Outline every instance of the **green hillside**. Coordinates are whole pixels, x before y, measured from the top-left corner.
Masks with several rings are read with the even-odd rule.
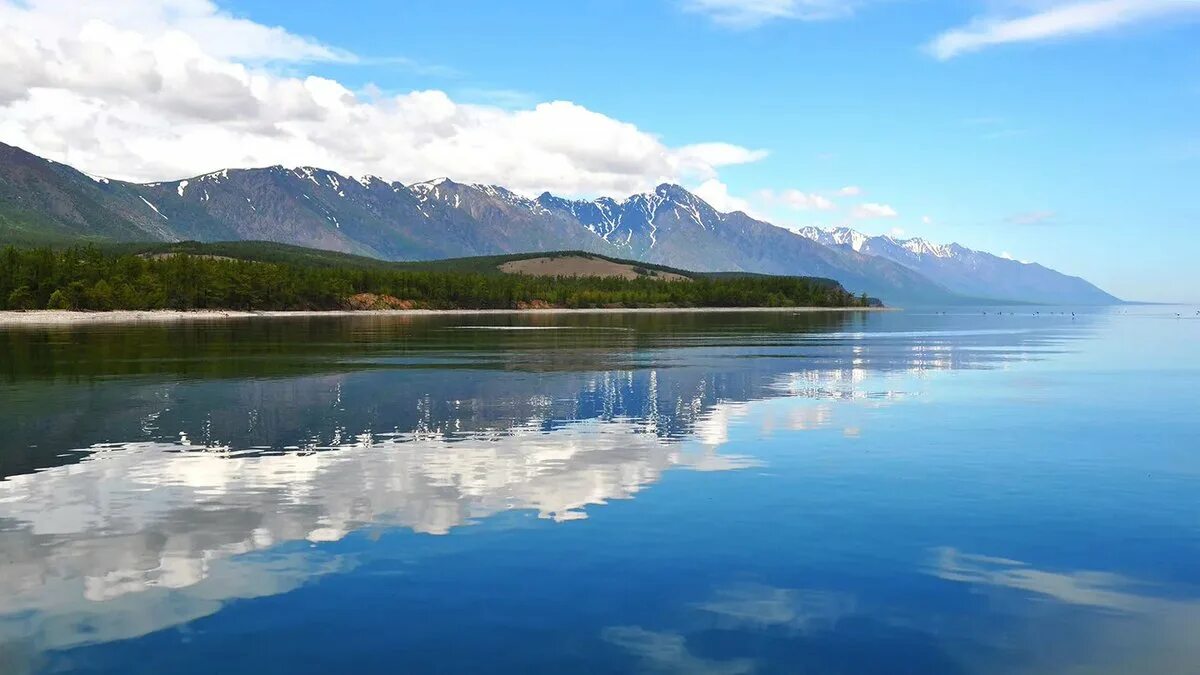
[[[322,310],[345,309],[490,309],[642,307],[865,306],[872,301],[851,295],[834,280],[807,277],[706,275],[611,258],[603,259],[644,269],[647,275],[629,279],[618,277],[535,276],[501,273],[498,264],[549,254],[529,254],[423,262],[392,263],[364,257],[264,242],[201,243],[186,242],[169,244],[115,244],[62,248],[7,248],[0,253],[0,309],[73,309],[77,310],[154,309]],[[664,280],[653,276],[661,271],[681,275],[681,280]],[[597,256],[567,252],[549,256]]]

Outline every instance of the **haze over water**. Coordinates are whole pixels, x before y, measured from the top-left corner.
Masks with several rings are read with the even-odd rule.
[[[1200,365],[1198,308],[1153,306],[1090,310],[1032,307],[861,313],[606,314],[256,319],[223,322],[0,330],[0,673],[420,672],[899,673],[1195,673],[1200,665]]]

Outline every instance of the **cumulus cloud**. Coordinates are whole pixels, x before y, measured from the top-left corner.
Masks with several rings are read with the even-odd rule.
[[[773,20],[782,19],[790,19],[806,21],[816,21],[840,18],[850,15],[860,3],[858,0],[683,0],[683,6],[686,10],[706,15],[718,24],[738,28],[754,27]]]
[[[758,161],[766,157],[768,153],[764,150],[753,150],[727,143],[711,142],[685,146],[680,149],[679,154],[685,161],[690,160],[702,165],[713,166],[723,166],[749,163]]]
[[[812,210],[827,211],[837,209],[836,204],[829,198],[817,193],[808,193],[793,188],[779,191],[769,190],[761,190],[756,194],[760,200],[769,204],[779,204],[793,209],[807,211]]]
[[[1038,41],[1076,36],[1109,30],[1139,22],[1190,12],[1200,14],[1200,3],[1195,0],[1078,0],[1067,2],[1059,0],[1046,6],[1043,2],[1041,10],[1016,16],[990,16],[978,17],[964,26],[947,31],[939,35],[926,46],[936,58],[944,60],[1000,44]]]
[[[219,168],[276,164],[321,166],[349,174],[373,174],[407,183],[445,174],[464,181],[502,183],[518,191],[626,195],[665,181],[701,184],[718,178],[719,167],[760,160],[767,153],[717,141],[673,148],[645,130],[565,100],[518,107],[458,102],[442,91],[428,90],[386,95],[374,88],[356,92],[334,79],[289,74],[307,61],[357,62],[358,56],[306,37],[230,15],[208,0],[97,0],[83,4],[72,0],[0,0],[0,140],[104,176],[134,180],[181,178]]]
[[[852,210],[851,214],[854,218],[861,219],[893,218],[898,216],[898,212],[891,206],[886,204],[872,203],[864,203],[857,206]]]
[[[38,39],[56,35],[65,43],[71,42],[73,36],[93,30],[119,30],[129,37],[185,35],[204,45],[207,53],[216,59],[311,61],[354,61],[358,58],[349,52],[325,45],[313,39],[293,34],[280,27],[267,26],[223,12],[210,0],[154,0],[147,2],[124,0],[92,0],[88,2],[73,0],[26,0],[19,2],[7,1],[0,3],[0,27],[10,33],[8,37]],[[142,41],[136,39],[128,44],[89,45],[94,47],[130,50]],[[92,41],[84,40],[80,44],[86,46]]]
[[[757,218],[761,218],[747,201],[730,194],[728,186],[719,180],[714,178],[706,181],[692,188],[692,192],[701,198],[718,211],[727,212],[741,211]]]
[[[930,225],[933,224],[934,220],[931,216],[925,215],[921,217],[921,222],[926,225]]]
[[[852,197],[859,196],[864,193],[861,187],[855,185],[851,185],[840,188],[837,193],[841,196]]]

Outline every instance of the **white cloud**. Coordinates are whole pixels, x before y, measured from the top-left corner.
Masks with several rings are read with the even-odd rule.
[[[836,193],[841,196],[852,197],[863,195],[863,191],[861,187],[855,185],[851,185],[840,188]]]
[[[864,203],[855,207],[851,213],[853,217],[860,219],[889,218],[893,218],[898,216],[898,212],[890,205],[875,203]]]
[[[718,211],[725,212],[741,211],[754,217],[759,218],[750,204],[745,200],[730,194],[727,185],[714,177],[690,189],[694,193]]]
[[[757,195],[761,201],[772,204],[781,204],[793,209],[806,211],[811,210],[827,211],[837,209],[836,204],[827,197],[816,193],[808,193],[795,189],[787,189],[782,191],[760,190]]]
[[[933,224],[934,220],[931,216],[927,215],[923,215],[921,220],[923,224],[928,225]]]
[[[436,89],[385,95],[376,88],[354,91],[333,79],[289,74],[304,63],[317,60],[355,62],[359,57],[311,39],[228,15],[208,0],[97,0],[85,3],[63,0],[0,1],[0,139],[99,175],[135,180],[179,178],[229,166],[314,165],[356,175],[369,173],[407,183],[443,175],[466,181],[504,184],[518,191],[626,195],[665,181],[696,183],[717,179],[719,167],[760,160],[766,152],[718,142],[672,148],[647,131],[568,101],[552,101],[513,110],[501,105],[465,104]]]
[[[690,11],[707,15],[715,22],[722,25],[738,28],[754,27],[772,20],[789,19],[808,21],[816,21],[840,18],[850,15],[860,2],[856,0],[683,0],[683,7]]]
[[[350,53],[289,32],[282,28],[262,25],[221,11],[211,0],[155,0],[147,2],[128,0],[92,0],[88,2],[73,0],[27,0],[19,2],[7,1],[0,3],[0,30],[8,30],[10,39],[36,39],[52,35],[62,36],[66,42],[79,33],[118,27],[137,42],[136,36],[181,34],[205,45],[206,52],[214,58],[239,60],[336,61],[354,61],[358,58]],[[102,46],[118,50],[132,49],[134,45],[116,43]],[[85,39],[78,46],[99,47]]]
[[[894,237],[901,237],[905,235],[907,231],[902,228],[896,227],[890,228],[889,234]]]
[[[944,32],[927,45],[927,49],[937,58],[942,60],[1001,44],[1038,41],[1082,35],[1112,29],[1142,21],[1190,12],[1200,12],[1200,3],[1195,0],[1080,0],[1065,2],[1059,0],[1035,12],[1019,16],[990,16],[976,18],[964,26]]]
[[[769,153],[764,150],[753,150],[727,143],[719,142],[709,142],[690,145],[680,148],[679,153],[680,157],[688,160],[715,167],[742,164],[755,162],[765,158]]]

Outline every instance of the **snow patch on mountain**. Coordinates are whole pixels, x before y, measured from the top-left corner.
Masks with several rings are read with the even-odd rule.
[[[220,184],[218,183],[229,178],[229,169],[222,169],[222,170],[208,173],[196,178],[196,180],[209,181]],[[152,186],[156,184],[149,184]]]
[[[899,239],[889,235],[872,237],[847,227],[827,228],[808,226],[796,231],[800,235],[827,246],[841,246],[848,247],[857,252],[861,252],[870,242],[886,243],[904,250],[916,256],[930,256],[938,258],[952,258],[958,255],[958,251],[965,253],[974,253],[969,249],[953,244],[945,245],[932,243],[922,238]]]
[[[480,184],[471,184],[471,188],[481,192],[489,197],[503,202],[511,206],[529,211],[536,214],[545,214],[550,212],[545,207],[535,200],[527,198],[500,186]]]
[[[306,178],[314,184],[320,187],[319,183],[313,175],[313,170],[309,167],[299,167],[293,170],[298,177]]]
[[[162,217],[165,220],[169,220],[165,215],[161,213],[157,207],[152,203],[143,197],[139,195],[139,199],[152,209],[155,213]]]

